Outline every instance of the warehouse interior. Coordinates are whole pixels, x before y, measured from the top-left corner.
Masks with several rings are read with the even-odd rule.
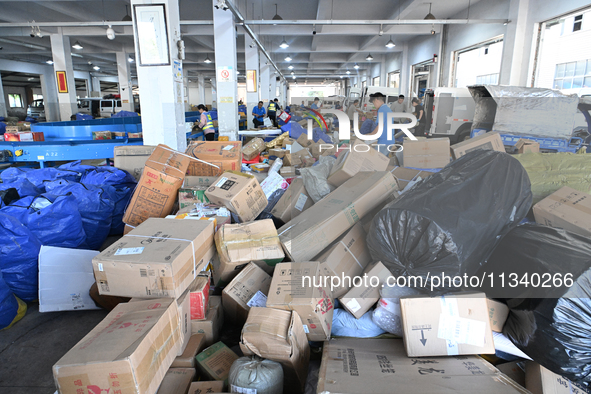
[[[0,0],[0,392],[14,394],[90,394],[313,393],[457,392],[559,394],[591,392],[591,162],[585,154],[591,153],[591,4],[584,0],[366,0],[17,0]],[[376,277],[376,284],[345,284],[345,278]]]

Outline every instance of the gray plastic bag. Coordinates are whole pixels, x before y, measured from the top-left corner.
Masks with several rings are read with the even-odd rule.
[[[256,392],[256,394],[283,394],[283,370],[281,364],[274,361],[263,359],[257,356],[250,357],[242,357],[238,359],[233,363],[229,373],[228,381],[230,386],[230,392],[235,393],[249,393]]]

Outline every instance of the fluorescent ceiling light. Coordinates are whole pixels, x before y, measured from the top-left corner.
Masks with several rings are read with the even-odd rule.
[[[55,63],[51,60],[47,60],[46,63],[50,65],[53,65]]]
[[[72,49],[73,48],[77,50],[79,50],[83,49],[83,47],[79,41],[77,41],[72,45]]]
[[[361,67],[356,63],[354,66],[355,69],[359,69]]]
[[[283,35],[283,40],[279,46],[281,47],[279,48],[285,49],[289,47],[289,44],[285,41],[285,37]]]
[[[93,69],[97,71],[100,70],[100,67],[95,65],[93,68]]]
[[[390,39],[385,46],[390,49],[396,46],[395,45],[395,44],[392,39],[390,35]]]
[[[284,60],[288,62],[289,62],[293,59],[289,56],[287,56]]]
[[[288,68],[289,69],[291,70],[295,67],[293,65],[289,65]]]
[[[209,63],[208,64],[212,62],[210,58],[209,59],[208,55],[204,61],[205,63]]]
[[[367,61],[372,61],[373,59],[372,55],[370,54],[368,54],[368,56],[366,58]]]

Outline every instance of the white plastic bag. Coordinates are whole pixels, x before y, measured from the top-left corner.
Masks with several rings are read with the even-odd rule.
[[[373,312],[372,319],[375,324],[382,329],[388,332],[402,337],[403,335],[400,305],[400,298],[403,297],[421,294],[419,291],[412,288],[404,287],[390,287],[385,285],[380,290],[381,297],[377,304],[376,308]]]

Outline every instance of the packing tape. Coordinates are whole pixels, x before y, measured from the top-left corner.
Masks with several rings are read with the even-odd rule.
[[[125,236],[134,237],[145,238],[149,238],[165,240],[170,240],[188,242],[191,244],[192,248],[193,267],[194,275],[194,279],[195,279],[197,275],[196,270],[196,265],[195,252],[194,241],[190,240],[184,239],[165,237],[143,236],[145,235],[134,235],[128,234]]]
[[[346,251],[349,252],[354,259],[360,267],[362,269],[364,268],[353,253],[341,239],[340,243],[344,246]]]

